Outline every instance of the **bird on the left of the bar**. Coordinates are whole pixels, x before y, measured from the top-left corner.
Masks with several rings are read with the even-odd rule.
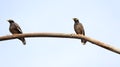
[[[23,33],[19,25],[15,22],[13,21],[15,20],[9,19],[10,20],[6,20],[10,23],[9,30],[13,35],[16,34],[22,34]],[[19,38],[17,39],[21,40],[24,45],[26,44],[25,38],[23,37],[24,38]]]

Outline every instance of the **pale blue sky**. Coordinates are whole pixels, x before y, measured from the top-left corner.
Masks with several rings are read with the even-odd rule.
[[[118,0],[43,0],[0,0],[0,36],[7,35],[11,34],[10,33],[8,27],[9,29],[9,23],[5,20],[11,19],[15,20],[21,27],[24,33],[35,32],[51,32],[70,33],[75,33],[73,27],[74,22],[73,22],[72,18],[77,17],[85,27],[86,35],[93,38],[104,42],[120,48],[119,40],[119,36],[120,32],[119,33],[120,27],[120,1]],[[51,38],[45,38],[41,37],[43,38],[26,38],[27,43],[25,47],[18,39],[3,41],[0,42],[0,67],[120,67],[120,55],[117,54],[102,48],[94,45],[88,42],[84,47],[80,42],[80,40],[74,39]]]

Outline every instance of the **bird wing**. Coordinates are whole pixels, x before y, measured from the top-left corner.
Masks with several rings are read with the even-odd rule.
[[[85,33],[83,25],[80,23],[79,24],[80,27],[79,27],[81,30],[83,35],[85,35]]]
[[[84,28],[82,24],[80,24],[81,33],[84,35],[85,35],[85,31]]]
[[[16,22],[15,25],[18,31],[22,33],[22,31],[20,27]]]
[[[83,27],[83,35],[85,35],[85,32]]]

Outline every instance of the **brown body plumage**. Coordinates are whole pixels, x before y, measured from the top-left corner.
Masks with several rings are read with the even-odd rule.
[[[9,31],[13,34],[22,34],[22,31],[19,25],[12,20],[10,18],[8,21],[10,24]],[[25,38],[19,38],[17,39],[21,40],[24,45],[26,44]]]
[[[77,18],[73,18],[74,22],[75,22],[74,25],[74,29],[76,33],[76,34],[80,34],[85,35],[84,27],[83,26],[79,21]],[[81,41],[84,45],[87,41],[83,39],[82,40],[81,38]]]

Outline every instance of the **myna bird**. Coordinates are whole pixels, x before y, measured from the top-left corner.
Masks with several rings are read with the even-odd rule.
[[[76,34],[80,34],[85,36],[85,33],[83,25],[81,24],[77,18],[73,18],[74,22],[75,22],[74,25],[74,29],[76,33]],[[83,39],[81,39],[81,44],[82,42],[84,46],[87,41]]]
[[[8,20],[6,20],[10,23],[9,30],[13,35],[16,34],[22,34],[22,31],[20,27],[17,23],[13,22],[15,21],[10,19]],[[26,44],[26,42],[24,38],[19,38],[17,39],[21,40],[24,45]]]

